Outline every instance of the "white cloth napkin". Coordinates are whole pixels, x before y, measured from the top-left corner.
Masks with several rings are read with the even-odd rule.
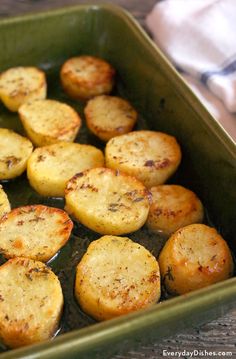
[[[155,41],[162,50],[170,59],[178,69],[184,73],[187,81],[200,99],[217,120],[221,123],[226,130],[236,141],[236,0],[165,0],[157,3],[147,18],[147,25],[153,36]]]

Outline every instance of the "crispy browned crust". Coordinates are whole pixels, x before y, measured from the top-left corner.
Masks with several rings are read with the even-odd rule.
[[[116,176],[121,176],[128,179],[132,178],[133,183],[134,183],[142,189],[143,196],[147,197],[149,201],[150,204],[151,202],[151,195],[150,191],[146,188],[144,186],[136,177],[133,177],[123,172],[109,168],[101,167],[97,167],[96,170],[100,170],[99,171],[98,175],[103,175],[105,172],[114,174]],[[77,188],[77,182],[76,184],[77,178],[84,177],[88,173],[94,169],[89,169],[82,172],[78,173],[71,178],[68,183],[65,192],[66,194],[73,190]]]
[[[150,197],[149,192],[143,184],[136,178],[115,170],[105,168],[95,168],[76,174],[68,183],[65,192],[66,206],[66,210],[84,225],[96,232],[103,234],[108,234],[119,235],[135,231],[142,227],[146,220],[148,214]],[[106,186],[110,188],[104,193]]]
[[[184,294],[191,291],[202,288],[226,279],[233,275],[234,266],[230,249],[225,241],[215,229],[203,224],[191,224],[176,231],[168,240],[162,250],[158,259],[160,267],[163,284],[169,293],[176,294]]]
[[[13,131],[5,128],[0,128],[0,141],[6,145],[7,151],[3,151],[6,153],[0,153],[0,180],[6,180],[11,179],[19,176],[23,173],[27,165],[27,161],[31,154],[33,150],[33,145],[28,138],[24,137]]]
[[[107,141],[113,137],[121,135],[130,132],[133,128],[137,120],[137,113],[128,101],[118,97],[112,96],[101,95],[96,97],[88,102],[86,106],[84,111],[87,125],[91,132],[93,133],[103,141]],[[101,116],[99,112],[98,106],[102,108],[107,105],[109,105],[109,111],[105,116],[110,120],[108,125],[104,124]],[[115,111],[117,116],[115,124],[113,124],[112,117],[112,111]]]
[[[0,81],[5,80],[4,78],[11,74],[12,70],[16,71],[29,70],[34,70],[37,75],[37,83],[35,87],[30,90],[26,88],[17,86],[10,92],[2,87],[2,93],[3,101],[7,108],[15,113],[18,109],[21,104],[32,99],[38,99],[45,98],[47,89],[46,76],[44,72],[40,69],[32,66],[28,67],[19,66],[17,67],[11,68],[5,71],[0,74]],[[12,77],[12,82],[14,81],[14,77]]]
[[[102,151],[94,146],[76,143],[62,142],[38,148],[34,150],[27,163],[27,176],[32,187],[40,194],[44,196],[64,197],[65,188],[67,183],[73,175],[86,169],[104,165],[104,156]]]
[[[70,106],[64,103],[58,101],[45,99],[47,100],[43,100],[25,104],[21,106],[18,112],[23,125],[28,135],[36,146],[41,146],[48,145],[62,141],[66,141],[70,142],[73,141],[79,131],[82,124],[82,121],[78,113]],[[38,129],[36,130],[34,125],[32,125],[30,115],[39,112],[40,110],[43,111],[45,106],[47,110],[50,109],[50,105],[53,106],[57,106],[61,112],[60,116],[61,120],[60,126],[54,124],[54,129],[50,132],[42,131]],[[54,113],[51,109],[51,113],[49,116],[49,122],[53,119]],[[66,120],[66,125],[63,121],[64,117]],[[45,118],[43,118],[43,123],[45,122]],[[67,119],[70,118],[70,121]]]
[[[29,283],[37,283],[37,279],[42,280],[46,283],[46,281],[54,281],[54,290],[56,289],[56,306],[43,313],[46,320],[42,325],[35,324],[31,314],[30,316],[27,312],[27,303],[20,303],[21,298],[16,298],[14,302],[20,311],[21,308],[24,315],[21,319],[15,317],[11,311],[11,307],[7,306],[7,311],[4,313],[5,308],[4,303],[4,297],[0,295],[0,304],[1,308],[0,323],[0,336],[3,342],[8,346],[12,348],[16,348],[35,343],[43,340],[50,339],[58,329],[63,307],[63,299],[62,292],[60,289],[60,283],[52,271],[44,264],[38,261],[33,261],[27,258],[18,257],[9,260],[0,267],[0,276],[11,266],[17,266],[17,268],[24,267],[22,283],[17,282],[15,283],[11,282],[11,285],[16,286],[22,286],[26,277]],[[6,276],[4,276],[1,285],[0,292],[2,293],[7,280]],[[32,296],[35,294],[26,290],[27,296]],[[42,308],[44,303],[43,302],[47,297],[42,295]],[[29,299],[31,305],[33,299],[29,297],[26,298]],[[37,311],[41,311],[41,307],[37,307]],[[13,290],[10,286],[8,290]],[[52,305],[55,305],[54,300]],[[41,327],[45,325],[44,329]],[[21,288],[24,290],[25,291],[24,287]]]
[[[30,205],[13,209],[8,213],[3,216],[0,220],[0,238],[4,238],[4,241],[1,241],[0,248],[1,253],[3,254],[5,258],[12,258],[21,256],[32,259],[37,260],[44,262],[48,261],[69,239],[73,227],[73,223],[65,211],[57,208],[40,205]],[[12,225],[14,226],[22,228],[22,226],[27,225],[31,222],[42,222],[42,231],[44,230],[45,222],[43,221],[47,220],[47,214],[59,214],[59,219],[57,220],[58,230],[55,234],[60,240],[50,248],[50,237],[48,240],[47,248],[42,252],[42,248],[36,253],[32,253],[28,250],[26,245],[27,241],[34,241],[34,237],[31,238],[32,234],[27,237],[20,237],[10,241],[6,242],[7,235],[2,228],[9,222],[11,223],[14,219],[18,219],[16,223]],[[26,215],[29,213],[34,213],[34,219],[32,219],[28,222],[21,220],[21,215]]]
[[[136,177],[148,188],[164,183],[177,169],[181,161],[181,149],[175,138],[165,133],[154,131],[143,130],[139,131],[133,131],[113,138],[108,141],[105,150],[106,167],[117,169]]]
[[[37,91],[40,88],[45,86],[46,82],[46,76],[44,72],[40,69],[36,67],[32,66],[28,67],[27,68],[33,69],[39,73],[40,74],[41,74],[40,82],[38,84]],[[20,89],[16,92],[14,93],[8,95],[13,98],[20,94],[25,95],[27,94]],[[1,73],[0,74],[0,79],[1,79],[6,75],[12,71],[12,68],[10,68],[5,71]],[[20,68],[18,69],[24,68],[20,66],[13,69],[15,69]]]
[[[78,99],[86,99],[102,94],[108,94],[112,89],[114,82],[115,69],[108,63],[100,58],[89,56],[81,56],[68,59],[63,65],[60,72],[60,76],[62,85],[66,93],[73,98]],[[96,69],[89,78],[86,79],[77,72],[74,67],[74,63],[81,63],[82,71],[88,66],[93,65]]]
[[[151,188],[152,198],[153,200],[150,209],[147,221],[147,226],[152,230],[162,232],[163,234],[170,235],[178,229],[184,226],[194,223],[201,223],[204,215],[204,211],[202,203],[195,193],[179,185],[160,185]]]
[[[125,237],[104,236],[90,244],[86,253],[78,265],[76,270],[75,293],[76,298],[85,312],[98,320],[106,320],[145,308],[157,302],[160,296],[160,276],[158,263],[154,257],[143,247]],[[133,273],[137,260],[139,269],[137,275]],[[118,278],[120,274],[122,279]]]

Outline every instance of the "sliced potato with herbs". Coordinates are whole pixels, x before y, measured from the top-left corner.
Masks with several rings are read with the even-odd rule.
[[[0,180],[6,180],[14,178],[21,175],[25,170],[27,165],[27,161],[33,150],[33,146],[31,142],[26,138],[10,130],[4,128],[0,128]]]
[[[104,236],[90,244],[87,251],[78,265],[76,270],[75,295],[82,309],[88,314],[98,320],[105,320],[149,307],[158,301],[160,297],[160,276],[158,263],[154,256],[140,244],[134,242],[128,238],[111,236]]]
[[[180,228],[190,224],[202,222],[204,214],[203,205],[195,193],[179,185],[159,185],[150,189],[152,196],[152,201],[148,217],[146,224],[151,230],[160,232],[168,236]]]
[[[85,108],[85,114],[87,125],[91,132],[104,141],[107,141],[112,138],[119,135],[130,132],[133,128],[136,122],[137,118],[137,113],[134,109],[129,102],[121,98],[113,96],[104,96],[98,96],[90,100]]]
[[[46,262],[53,257],[64,244],[68,241],[73,225],[73,224],[66,212],[60,209],[41,205],[31,205],[13,209],[13,210],[0,219],[0,251],[5,258],[22,257],[38,260]]]
[[[5,345],[12,348],[16,348],[50,339],[54,335],[58,328],[63,306],[63,296],[60,283],[56,275],[44,264],[40,262],[24,258],[14,258],[3,264],[0,268],[0,336]]]
[[[47,90],[46,78],[44,72],[35,67],[15,67],[9,69],[5,71],[0,74],[0,98],[6,107],[13,112],[17,112],[20,106],[24,103],[35,100],[40,99],[45,99]]]
[[[29,102],[21,106],[19,110],[20,119],[28,136],[34,144],[34,145],[39,147],[42,146],[60,142],[60,141],[73,142],[81,126],[81,120],[77,112],[71,107],[66,104],[53,100],[39,100],[37,101]]]
[[[102,151],[93,146],[74,143],[64,143],[60,143],[38,148],[33,152],[28,161],[27,170],[27,176],[32,187],[39,193],[44,196],[50,196],[63,197],[64,195],[66,185],[69,180],[77,173],[93,167],[100,167],[104,165],[104,156]]]
[[[149,193],[143,185],[135,178],[122,173],[105,168],[94,168],[75,175],[68,183],[65,193],[66,205],[66,210],[84,225],[96,232],[103,234],[109,234],[120,235],[138,230],[145,222],[147,218],[149,209]]]
[[[107,143],[105,151],[106,166],[110,168],[122,171],[139,179],[148,188],[164,183],[176,170],[180,163],[181,159],[181,150],[175,138],[162,132],[148,131],[143,130],[141,131],[135,131],[119,136],[113,138]]]
[[[7,195],[4,191],[2,186],[0,184],[0,217],[1,217],[7,213],[10,212],[11,208]]]
[[[227,244],[221,236],[215,229],[203,224],[191,224],[176,231],[168,240],[162,250],[159,257],[159,262],[162,280],[165,287],[168,292],[174,294],[183,294],[218,282],[226,279],[232,276],[234,267],[231,253]]]
[[[113,87],[114,81],[115,70],[109,63],[102,59],[96,57],[90,56],[78,56],[68,59],[62,66],[60,74],[61,80],[62,85],[66,93],[73,98],[78,99],[86,99],[103,94],[107,94],[110,93]]]

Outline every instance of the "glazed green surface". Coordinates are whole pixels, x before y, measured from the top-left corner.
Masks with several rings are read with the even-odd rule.
[[[82,6],[71,9],[61,10],[41,15],[23,17],[18,19],[4,20],[0,22],[0,39],[1,47],[0,70],[19,65],[37,65],[47,72],[49,92],[47,97],[58,99],[72,105],[83,117],[83,104],[70,100],[61,89],[58,76],[59,69],[64,60],[74,55],[89,54],[102,57],[112,63],[117,70],[117,85],[115,91],[130,100],[140,113],[138,128],[147,128],[163,131],[176,136],[183,151],[183,161],[176,175],[169,182],[181,183],[197,192],[210,214],[214,224],[235,250],[236,164],[236,149],[233,143],[192,94],[175,72],[149,42],[147,38],[123,12],[111,7],[91,7]],[[105,357],[115,350],[115,343],[125,348],[135,344],[135,341],[147,341],[169,335],[194,323],[203,322],[222,313],[233,305],[236,292],[236,280],[232,279],[195,293],[166,301],[149,310],[105,323],[91,325],[84,329],[60,336],[52,342],[2,354],[3,358],[22,358],[28,355],[32,358],[83,358]],[[74,268],[90,242],[100,236],[76,224],[71,240],[50,264],[61,280],[66,301],[61,333],[74,329],[82,328],[95,322],[80,310],[73,296]],[[44,203],[49,205],[63,207],[63,200],[42,198],[29,187],[27,180],[24,176],[4,185],[13,207],[30,203]],[[144,229],[129,236],[140,242],[157,255],[162,243],[161,237],[154,237]],[[0,109],[0,127],[8,127],[22,133],[22,129],[17,115],[9,112],[1,104]],[[90,135],[84,125],[76,141],[83,143],[90,143],[102,148],[103,144]],[[144,331],[149,335],[143,336]]]

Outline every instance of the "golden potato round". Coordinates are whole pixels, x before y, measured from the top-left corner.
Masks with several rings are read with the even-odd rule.
[[[0,219],[0,251],[5,258],[22,257],[38,260],[45,262],[52,258],[58,251],[69,239],[73,224],[67,214],[62,210],[57,208],[49,207],[42,205],[30,205],[13,209],[13,210]]]
[[[143,185],[136,178],[105,168],[95,168],[77,174],[68,182],[65,193],[66,206],[66,210],[84,225],[96,232],[103,234],[109,234],[120,235],[138,230],[145,222],[147,218],[149,209],[149,193]]]
[[[79,56],[68,59],[63,65],[60,72],[61,82],[64,89],[67,94],[73,98],[78,99],[88,99],[95,96],[104,94],[108,94],[111,92],[114,82],[115,69],[107,62],[99,58],[91,56]]]
[[[33,150],[33,146],[31,142],[26,138],[10,130],[4,128],[0,128],[0,180],[6,180],[14,178],[21,175],[25,170],[27,165],[27,161]]]
[[[162,250],[159,257],[159,262],[162,280],[165,287],[168,292],[174,294],[183,294],[209,285],[226,279],[232,276],[233,272],[233,261],[230,250],[227,244],[215,229],[203,224],[191,224],[176,231],[168,240]]]
[[[67,182],[77,173],[93,167],[100,167],[104,165],[104,156],[102,151],[93,146],[74,143],[66,143],[61,142],[56,144],[38,148],[33,152],[28,161],[27,168],[27,176],[32,187],[40,194],[44,196],[50,196],[63,197]]]
[[[137,113],[134,109],[129,102],[121,98],[113,96],[102,95],[94,98],[90,100],[85,108],[85,112],[86,122],[88,127],[91,131],[94,134],[102,140],[107,141],[113,137],[126,133],[130,132],[133,128],[136,122],[137,118]]]
[[[71,107],[66,104],[53,100],[39,100],[37,101],[29,102],[23,105],[19,109],[19,115],[25,130],[28,136],[34,144],[34,145],[38,147],[60,142],[60,141],[73,142],[81,126],[81,120],[77,112]]]
[[[119,136],[115,137],[108,141],[105,151],[105,155],[106,167],[122,171],[139,179],[148,188],[164,183],[176,170],[181,160],[181,153],[180,148],[175,138],[164,133],[158,132],[141,130],[143,131],[135,131]]]
[[[13,112],[17,112],[19,108],[22,104],[33,100],[42,99],[46,98],[47,86],[46,82],[46,78],[44,72],[35,67],[15,67],[11,68],[0,74],[0,98],[6,107]]]
[[[158,262],[154,256],[140,244],[134,242],[128,238],[111,236],[104,236],[90,244],[87,251],[78,265],[76,270],[75,295],[80,305],[85,312],[98,320],[106,320],[151,306],[159,300],[160,296],[160,275]]]
[[[10,212],[11,208],[7,195],[4,191],[2,185],[0,185],[0,217],[1,217],[7,213]]]
[[[3,341],[8,347],[15,348],[35,343],[49,339],[54,335],[58,328],[63,306],[63,296],[60,283],[56,275],[44,264],[40,262],[24,258],[15,258],[10,260],[0,267],[0,336]]]
[[[192,223],[201,223],[203,219],[204,213],[203,205],[195,193],[179,185],[161,185],[150,188],[150,191],[152,195],[152,202],[146,224],[151,230],[160,232],[168,236],[180,228]]]

